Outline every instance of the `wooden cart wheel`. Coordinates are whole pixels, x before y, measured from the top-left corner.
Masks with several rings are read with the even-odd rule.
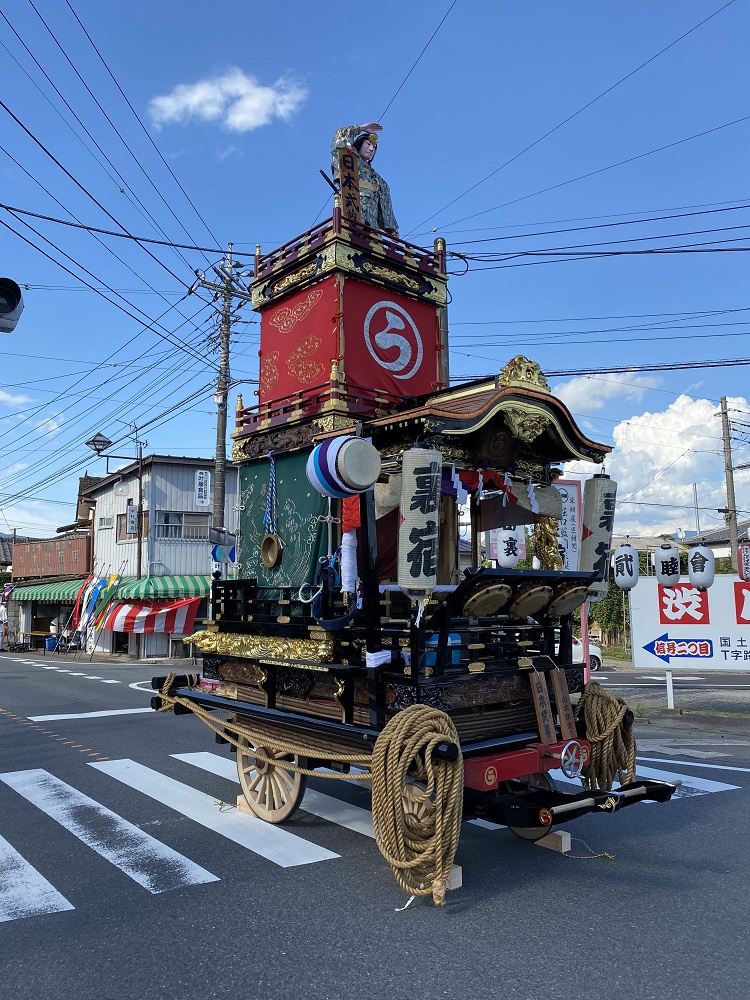
[[[402,805],[405,818],[408,822],[418,825],[430,822],[433,818],[433,803],[431,799],[425,798],[426,784],[416,779],[406,778],[402,792]]]
[[[254,814],[269,823],[278,824],[289,818],[300,805],[305,791],[307,776],[284,766],[290,764],[306,767],[306,759],[288,752],[279,752],[260,746],[256,749],[274,762],[267,762],[255,758],[256,747],[240,735],[237,756],[238,775],[245,798]]]
[[[527,788],[547,790],[554,790],[555,786],[553,780],[545,773],[539,772],[516,779],[516,782],[525,784]],[[508,828],[517,836],[525,840],[536,841],[540,840],[550,832],[551,826],[525,827],[517,827],[508,825]]]

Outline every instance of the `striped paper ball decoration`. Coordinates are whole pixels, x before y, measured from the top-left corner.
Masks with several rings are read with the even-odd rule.
[[[338,499],[354,496],[371,488],[377,480],[380,473],[381,462],[379,453],[369,440],[350,435],[327,439],[315,447],[308,458],[306,469],[308,479],[315,490],[324,496]]]

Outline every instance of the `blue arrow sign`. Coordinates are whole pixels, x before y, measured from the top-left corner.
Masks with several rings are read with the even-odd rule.
[[[669,634],[665,633],[644,646],[645,650],[669,664],[671,658],[690,658],[707,659],[713,657],[713,644],[711,640],[705,639],[670,639]]]
[[[212,548],[212,560],[217,563],[235,563],[236,549],[234,545],[230,547],[219,545],[214,545]]]

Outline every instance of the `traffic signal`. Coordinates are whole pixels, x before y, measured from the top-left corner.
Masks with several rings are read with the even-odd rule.
[[[0,332],[9,333],[15,329],[24,307],[21,290],[18,284],[9,278],[0,278]]]

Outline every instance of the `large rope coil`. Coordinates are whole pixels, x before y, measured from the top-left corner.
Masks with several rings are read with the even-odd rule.
[[[441,711],[422,705],[412,705],[392,718],[376,740],[371,764],[373,826],[378,847],[388,862],[399,885],[412,895],[432,895],[436,905],[444,905],[448,879],[459,841],[463,802],[463,759],[460,753],[456,762],[433,760],[432,751],[439,743],[450,742],[459,745],[458,734],[450,717]]]
[[[590,742],[591,752],[589,761],[584,767],[581,778],[585,790],[611,790],[615,778],[623,785],[633,782],[636,776],[636,742],[631,729],[624,720],[629,708],[622,698],[611,696],[598,682],[590,681],[582,693],[575,711],[576,719],[583,717],[586,728],[586,739]]]

